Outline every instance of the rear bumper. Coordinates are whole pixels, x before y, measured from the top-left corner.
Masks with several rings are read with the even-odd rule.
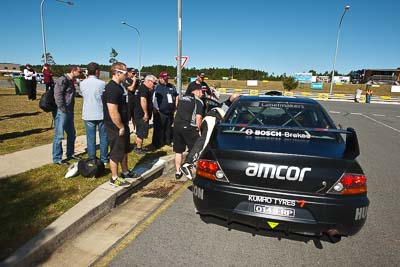
[[[255,188],[241,187],[207,180],[197,177],[193,182],[193,198],[195,206],[200,214],[217,216],[230,222],[237,222],[260,228],[271,229],[303,234],[320,236],[330,230],[334,229],[342,236],[350,236],[356,234],[363,226],[366,220],[369,203],[367,196],[322,196],[310,195],[254,189]]]

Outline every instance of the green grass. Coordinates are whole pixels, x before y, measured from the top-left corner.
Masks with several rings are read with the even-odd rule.
[[[2,223],[0,230],[0,261],[4,259],[34,236],[81,200],[97,187],[108,180],[111,174],[108,168],[105,169],[104,175],[98,178],[86,178],[79,176],[68,179],[63,178],[66,172],[67,167],[51,164],[49,164],[36,169],[0,180],[1,185],[0,190],[0,220]],[[157,151],[149,153],[142,157],[140,157],[133,153],[129,153],[128,166],[132,168],[139,163],[154,159],[171,153],[171,148],[166,147]],[[151,140],[151,137],[145,141]]]
[[[4,259],[81,200],[97,187],[108,180],[111,173],[107,167],[103,176],[96,179],[90,179],[79,176],[69,179],[63,178],[68,167],[51,164],[0,180],[0,261]],[[0,148],[1,154],[4,154],[53,142],[52,141],[53,131],[50,127],[51,119],[51,114],[40,111],[38,107],[38,101],[28,102],[26,96],[16,96],[14,89],[0,89],[0,136],[1,143]],[[139,158],[135,153],[129,153],[128,166],[132,168],[141,162],[154,159],[172,153],[170,147],[166,147]],[[75,113],[75,124],[78,135],[84,134],[84,127],[81,117],[82,99],[77,99]],[[149,138],[145,140],[145,145],[151,143],[152,129]],[[131,137],[132,144],[135,137]]]
[[[27,101],[27,95],[16,95],[14,89],[0,88],[0,146],[0,155],[6,154],[42,145],[51,143],[53,138],[52,119],[52,115],[41,110],[38,105],[39,100],[33,101]],[[75,111],[75,125],[77,136],[86,134],[82,117],[82,98],[76,98]],[[42,92],[38,92],[38,100],[40,97]]]

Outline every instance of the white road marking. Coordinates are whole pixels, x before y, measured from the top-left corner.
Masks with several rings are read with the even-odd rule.
[[[375,119],[370,117],[366,115],[361,114],[362,116],[371,120],[386,127],[391,129],[399,133],[400,133],[400,130],[390,126],[386,124],[376,120]]]
[[[352,115],[364,115],[361,113],[349,113]]]
[[[387,115],[377,114],[372,114],[373,116],[382,117],[386,116]]]
[[[342,112],[338,111],[328,111],[331,113],[336,114],[340,114]]]

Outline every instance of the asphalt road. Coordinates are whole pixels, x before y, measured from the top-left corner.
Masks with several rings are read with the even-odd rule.
[[[187,190],[181,195],[123,250],[112,262],[112,266],[261,266],[397,266],[400,261],[400,232],[399,221],[400,207],[399,203],[400,175],[400,108],[396,105],[369,104],[359,104],[344,102],[322,102],[336,122],[345,127],[351,126],[357,130],[361,152],[359,160],[367,176],[370,204],[366,225],[356,236],[344,238],[338,243],[332,244],[324,240],[320,241],[301,236],[291,235],[287,237],[278,233],[267,231],[254,232],[252,229],[235,225],[231,231],[220,221],[210,218],[202,218],[194,213],[191,191]]]

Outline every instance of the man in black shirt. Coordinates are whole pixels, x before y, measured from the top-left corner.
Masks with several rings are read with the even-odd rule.
[[[200,157],[204,154],[206,150],[211,137],[215,129],[216,124],[222,120],[225,115],[225,113],[233,102],[240,97],[240,94],[234,93],[227,100],[220,104],[220,107],[216,107],[212,109],[207,113],[202,122],[201,127],[201,135],[196,141],[192,148],[186,157],[184,162],[180,169],[183,174],[189,179],[192,180],[192,170],[194,167],[194,165]]]
[[[169,76],[167,72],[164,71],[159,74],[159,83],[156,85],[153,96],[153,107],[154,105],[153,114],[154,112],[153,121],[153,137],[152,144],[155,148],[159,148],[165,145],[171,145],[172,141],[172,126],[174,117],[174,113],[176,109],[177,103],[177,98],[178,94],[175,88],[172,84],[168,82]]]
[[[139,85],[139,81],[136,76],[136,70],[133,68],[127,68],[127,78],[124,82],[123,85],[128,92],[128,98],[129,116],[129,120],[132,120],[133,125],[135,125],[134,118],[134,100],[135,92]]]
[[[191,94],[193,90],[197,89],[201,89],[202,93],[201,98],[208,98],[212,95],[211,90],[207,84],[207,83],[204,82],[205,74],[202,72],[197,75],[197,79],[189,84],[186,91],[185,95],[187,95]]]
[[[127,186],[131,185],[124,178],[130,178],[128,166],[128,154],[130,151],[130,141],[129,120],[127,96],[127,91],[120,85],[125,81],[127,74],[126,65],[117,61],[111,67],[112,78],[105,88],[105,90],[102,96],[104,113],[104,123],[108,140],[110,147],[110,169],[112,174],[109,183],[114,186]],[[122,173],[121,177],[118,177],[118,164],[120,163],[122,169]]]
[[[176,179],[180,179],[183,175],[180,169],[182,161],[182,154],[188,146],[190,152],[199,135],[199,130],[201,125],[203,110],[203,103],[200,98],[202,92],[200,88],[194,88],[191,94],[183,96],[179,98],[177,110],[174,122],[173,139],[173,150],[175,153],[175,163],[176,171],[175,175]]]
[[[149,74],[145,78],[143,82],[136,91],[134,107],[134,116],[136,127],[136,148],[133,150],[138,154],[144,154],[143,147],[143,140],[148,137],[149,127],[149,122],[151,118],[153,109],[152,98],[152,90],[157,82],[157,78],[153,75]]]

